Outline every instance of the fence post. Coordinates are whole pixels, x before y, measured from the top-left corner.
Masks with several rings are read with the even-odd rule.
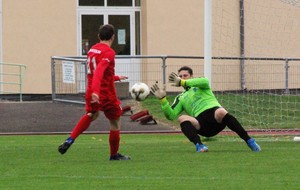
[[[20,99],[20,102],[22,102],[22,76],[23,78],[22,73],[22,67],[20,64],[19,69],[19,85],[20,97],[19,95]]]
[[[288,85],[289,79],[288,80],[289,75],[288,77],[289,63],[289,59],[286,59],[285,62],[285,94],[289,94],[289,89]]]
[[[51,72],[52,88],[52,100],[53,102],[56,98],[56,92],[55,87],[56,89],[55,78],[55,62],[53,57],[51,57]]]
[[[163,76],[163,85],[166,85],[166,66],[167,68],[166,63],[167,56],[165,55],[162,56],[162,62],[163,60],[162,64]]]

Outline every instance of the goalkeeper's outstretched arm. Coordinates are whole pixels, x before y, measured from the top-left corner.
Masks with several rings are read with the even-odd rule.
[[[173,120],[177,118],[178,116],[182,111],[182,107],[180,103],[178,98],[176,98],[171,108],[168,100],[167,99],[165,88],[161,89],[159,88],[157,83],[150,88],[151,92],[155,95],[156,98],[160,100],[162,110],[165,116],[168,120]]]

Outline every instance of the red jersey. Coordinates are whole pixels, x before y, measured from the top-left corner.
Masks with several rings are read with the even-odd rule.
[[[87,74],[88,72],[87,79],[88,79],[87,94],[85,95],[89,96],[93,93],[96,93],[99,97],[100,103],[106,101],[117,100],[116,91],[114,85],[114,81],[121,79],[117,76],[115,76],[115,54],[114,50],[110,48],[107,44],[101,43],[97,43],[90,49],[88,53],[87,66]]]

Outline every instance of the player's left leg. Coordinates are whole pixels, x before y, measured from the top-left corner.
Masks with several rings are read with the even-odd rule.
[[[200,128],[199,122],[193,117],[187,115],[183,115],[178,118],[178,122],[180,123],[181,129],[181,130],[186,137],[190,140],[190,142],[194,143],[196,147],[196,152],[207,152],[208,150],[208,148],[202,143],[199,134],[198,136],[198,131]]]
[[[104,110],[104,113],[107,118],[108,118],[110,125],[109,141],[110,149],[110,160],[130,160],[130,157],[128,156],[123,155],[119,153],[120,137],[120,130],[121,126],[120,117],[122,113],[122,109],[118,106],[113,105],[111,106],[107,106],[108,109]]]
[[[246,142],[251,138],[236,118],[225,110],[224,108],[219,108],[215,110],[215,112],[214,116],[217,122],[220,123],[225,124],[228,128],[237,133],[240,137],[241,138]]]
[[[245,130],[237,119],[223,108],[219,108],[219,109],[216,110],[215,115],[224,115],[223,119],[222,117],[219,118],[222,118],[222,123],[224,124],[230,129],[239,135],[239,137],[243,139],[247,144],[252,151],[257,151],[255,152],[261,151],[261,150],[260,146],[256,143],[255,139],[251,138],[248,134],[246,130]],[[225,110],[227,112],[225,112],[223,111]]]
[[[94,112],[96,113],[88,113],[81,118],[78,123],[73,130],[70,136],[71,138],[75,140],[76,138],[86,130],[90,126],[91,122],[97,119],[99,115],[99,112]]]
[[[91,95],[87,89],[87,92],[85,97],[86,103],[85,107],[86,111],[86,114],[82,116],[76,125],[73,129],[69,137],[58,147],[58,151],[62,154],[66,153],[66,152],[74,142],[77,137],[90,126],[91,122],[97,118],[99,114],[98,112],[100,107],[100,105],[95,103],[93,104],[91,104]]]
[[[99,114],[99,112],[94,112],[96,113],[88,113],[82,116],[81,118],[76,125],[72,131],[70,135],[71,136],[67,138],[64,143],[63,143],[58,147],[58,151],[62,154],[66,153],[66,152],[74,142],[77,137],[81,134],[90,126],[91,122],[97,118]]]

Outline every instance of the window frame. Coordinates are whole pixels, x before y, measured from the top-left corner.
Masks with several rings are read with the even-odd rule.
[[[130,6],[108,6],[108,5],[107,1],[109,0],[104,0],[104,6],[80,6],[79,4],[79,0],[77,0],[77,7],[141,7],[141,0],[132,0],[132,5]],[[136,2],[139,2],[140,5],[136,5],[139,4]]]
[[[103,15],[104,20],[103,22],[104,24],[108,24],[108,19],[109,15],[129,15],[130,17],[130,37],[131,35],[130,42],[131,46],[130,51],[130,55],[136,55],[136,27],[135,29],[136,24],[136,20],[135,15],[138,10],[140,13],[140,7],[134,7],[136,8],[130,7],[88,7],[84,6],[82,7],[78,7],[77,12],[77,55],[82,56],[82,23],[81,16],[84,15]],[[140,41],[140,47],[142,47]],[[140,29],[141,31],[141,27],[140,25]],[[140,34],[141,36],[141,32],[140,30]],[[140,36],[140,40],[141,42],[141,38]],[[141,48],[140,51],[141,53]]]

